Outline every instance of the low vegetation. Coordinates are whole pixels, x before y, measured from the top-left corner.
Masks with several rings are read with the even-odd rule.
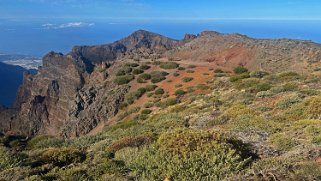
[[[186,75],[184,69],[174,62],[162,62],[157,60],[150,63],[129,63],[109,77],[120,86],[136,79],[129,85],[133,85],[123,100],[119,100],[119,109],[115,110],[116,115],[103,130],[98,133],[71,139],[67,139],[45,135],[28,138],[0,135],[0,180],[320,180],[321,176],[320,158],[321,142],[321,96],[320,92],[321,82],[320,74],[302,75],[292,72],[273,73],[260,71],[250,71],[241,66],[235,68],[233,73],[212,68],[205,72],[194,72],[195,75],[212,78],[205,82],[198,82],[199,78],[187,77],[175,77],[174,72]],[[171,75],[163,71],[144,71],[154,66],[166,68]],[[165,81],[160,84],[168,76],[172,82]],[[189,71],[196,66],[186,66]],[[202,75],[208,73],[215,76]]]

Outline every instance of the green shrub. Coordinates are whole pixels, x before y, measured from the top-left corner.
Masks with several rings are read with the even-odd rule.
[[[140,88],[136,90],[136,91],[128,93],[125,97],[125,101],[129,104],[135,103],[133,102],[143,96],[146,92],[146,89],[144,88]]]
[[[182,81],[186,83],[191,81],[195,78],[189,77],[184,77],[183,76]]]
[[[248,150],[241,142],[229,139],[217,133],[213,133],[208,131],[180,130],[176,130],[171,132],[165,132],[160,136],[155,145],[144,148],[134,159],[129,159],[128,164],[135,168],[134,174],[142,180],[162,180],[166,178],[173,180],[189,180],[192,178],[198,180],[222,180],[246,168],[251,161],[251,157],[247,154]]]
[[[172,106],[176,104],[177,104],[177,100],[173,98],[169,98],[165,100],[166,101],[161,102],[159,106],[164,109],[165,108],[170,107],[168,106]]]
[[[305,107],[305,111],[308,116],[310,116],[307,118],[314,119],[321,119],[321,96],[315,96],[310,98],[304,102]]]
[[[177,77],[181,75],[180,74],[176,72],[172,74],[175,76],[173,77]]]
[[[236,87],[239,89],[246,89],[250,91],[251,92],[256,93],[258,92],[270,90],[272,86],[268,83],[267,82],[263,82],[259,79],[255,78],[248,78],[250,79],[245,79],[237,81],[236,83]]]
[[[168,74],[167,72],[157,71],[153,71],[155,72],[151,72],[151,82],[153,83],[157,83],[162,81],[166,79],[166,77]]]
[[[233,82],[234,82],[244,79],[250,78],[250,77],[249,73],[241,73],[243,74],[234,75],[230,77],[230,81]]]
[[[84,161],[86,157],[85,153],[75,148],[50,148],[46,150],[40,155],[40,156],[43,162],[46,163],[50,163],[59,166],[63,166],[68,165],[74,163],[79,163]]]
[[[155,90],[157,87],[157,85],[152,85],[154,84],[150,85],[146,85],[145,90],[146,88],[146,92],[150,92]]]
[[[197,89],[202,90],[206,90],[210,88],[210,87],[204,84],[197,84],[196,87]]]
[[[180,89],[175,91],[175,96],[182,96],[186,94],[186,92],[184,90]]]
[[[138,106],[134,107],[133,107],[128,110],[129,115],[130,114],[137,113],[139,112],[141,108]]]
[[[218,68],[214,70],[214,73],[224,73],[224,71]]]
[[[160,68],[165,69],[175,69],[179,67],[179,64],[178,64],[174,62],[163,62],[160,64]]]
[[[122,85],[127,84],[134,79],[134,76],[132,75],[125,75],[123,76],[119,76],[114,79],[114,83],[118,85]]]
[[[140,65],[136,63],[127,63],[126,66],[134,67],[138,67]]]
[[[154,103],[150,102],[148,102],[144,104],[144,108],[150,108],[154,106]]]
[[[286,80],[290,78],[291,77],[299,77],[299,74],[295,72],[281,72],[283,73],[279,73],[278,76],[278,77],[284,79],[282,80]]]
[[[290,149],[296,145],[296,143],[287,135],[279,134],[275,134],[273,135],[269,138],[269,142],[273,144],[276,148],[286,151],[290,150]]]
[[[145,109],[143,110],[142,110],[141,114],[143,114],[147,115],[151,113],[153,111],[149,109]]]
[[[188,65],[187,68],[192,69],[197,67],[194,65]]]
[[[145,70],[147,70],[151,68],[149,65],[144,64],[140,66],[140,69]]]
[[[235,74],[239,74],[248,73],[248,69],[242,66],[237,66],[239,67],[234,68],[234,70],[233,70]]]
[[[159,88],[155,90],[155,94],[157,95],[161,95],[165,93],[164,90],[165,89]]]
[[[136,69],[138,68],[134,69],[132,73],[135,75],[141,74],[145,72],[141,69]]]
[[[6,169],[12,168],[20,165],[22,162],[24,158],[23,155],[19,154],[15,154],[11,153],[10,152],[7,148],[0,146],[0,172]]]
[[[175,88],[179,88],[183,86],[182,84],[177,84],[176,83]]]
[[[113,142],[110,146],[107,147],[106,151],[110,153],[114,153],[124,148],[129,147],[138,147],[143,145],[148,144],[152,142],[152,138],[149,136],[143,135],[139,135],[141,136],[131,137],[125,137]]]
[[[126,67],[121,68],[116,74],[116,76],[123,76],[132,72],[132,68],[130,67],[124,66]]]
[[[185,70],[185,68],[183,67],[178,67],[178,70]]]
[[[64,140],[57,138],[56,138],[52,136],[45,135],[41,135],[39,136],[33,137],[27,144],[28,148],[33,149],[39,149],[53,147],[61,147],[63,145],[64,141]]]
[[[137,82],[140,83],[146,83],[146,81],[151,79],[151,75],[149,74],[144,73],[144,74],[139,75],[137,79]]]
[[[269,73],[262,71],[253,71],[255,72],[251,72],[250,75],[251,77],[256,78],[262,78],[268,75],[269,75]]]
[[[196,71],[192,70],[188,70],[185,72],[190,73],[194,73]]]
[[[216,73],[215,72],[214,77],[225,77],[227,75],[224,73]]]
[[[276,105],[279,109],[284,109],[289,108],[295,104],[296,104],[302,101],[302,98],[301,98],[297,96],[289,96],[291,97],[286,97],[279,101]]]

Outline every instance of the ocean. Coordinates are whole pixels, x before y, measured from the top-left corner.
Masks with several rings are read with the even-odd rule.
[[[57,21],[53,23],[57,28],[48,28],[48,22],[42,21],[29,22],[13,21],[8,21],[0,20],[0,52],[9,53],[15,53],[31,55],[41,57],[50,51],[66,53],[75,45],[92,45],[110,43],[126,36],[138,29],[142,29],[154,32],[176,39],[182,39],[186,33],[197,34],[205,30],[217,31],[223,33],[240,33],[255,38],[285,38],[311,40],[315,42],[321,43],[321,21],[315,21],[311,20],[307,21],[302,20],[298,21],[292,20],[285,21],[267,20],[228,20],[198,21],[183,21],[177,22],[171,21],[153,22],[149,21],[143,22],[128,22],[100,20],[98,21],[85,21],[78,28],[76,23],[74,27],[62,26],[58,27],[60,25],[65,25],[70,22],[80,22],[78,21]]]

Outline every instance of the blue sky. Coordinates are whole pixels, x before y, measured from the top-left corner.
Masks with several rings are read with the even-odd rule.
[[[226,19],[284,19],[288,20],[307,19],[321,19],[321,1],[317,0],[270,0],[266,1],[260,0],[173,0],[84,0],[0,0],[0,18],[14,21],[37,20],[71,19],[78,20],[88,19],[93,20],[99,20],[103,19],[121,21],[155,21],[159,20],[172,21]]]

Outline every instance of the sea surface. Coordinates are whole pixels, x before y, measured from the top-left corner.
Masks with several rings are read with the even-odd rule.
[[[81,21],[73,20],[63,20],[51,22],[45,21],[27,21],[29,22],[6,20],[0,20],[0,52],[9,53],[15,53],[31,55],[40,57],[51,51],[66,53],[75,45],[90,45],[110,43],[126,36],[138,29],[142,29],[154,32],[176,39],[182,39],[186,33],[197,34],[205,30],[211,30],[223,33],[240,33],[255,38],[285,38],[311,40],[315,42],[321,43],[321,21],[316,21],[310,20],[306,21],[302,20],[298,21],[292,20],[285,21],[265,20],[225,20],[197,21],[190,22],[186,21],[175,22],[171,21],[154,22],[150,21],[144,22],[128,22],[105,20],[94,21],[86,20]],[[84,23],[78,28],[74,23],[75,27],[61,26],[74,22],[79,22]],[[44,24],[55,24],[48,27]]]

